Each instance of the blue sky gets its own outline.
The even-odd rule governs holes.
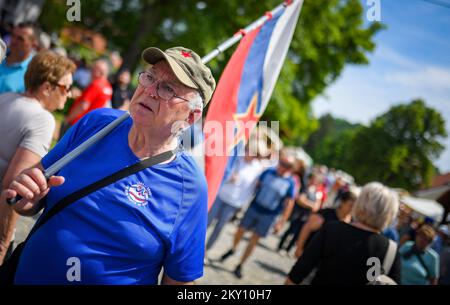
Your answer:
[[[447,2],[449,7],[444,7],[421,0],[381,0],[381,21],[387,25],[387,29],[381,31],[375,36],[376,50],[368,56],[370,61],[370,65],[360,66],[350,65],[345,68],[340,78],[326,90],[325,94],[317,98],[313,104],[313,112],[318,116],[327,113],[355,122],[367,124],[377,116],[388,110],[393,105],[408,102],[415,98],[423,98],[427,105],[439,111],[446,121],[446,127],[449,137],[442,141],[446,149],[435,163],[442,172],[450,172],[450,0],[430,0],[438,2]],[[361,0],[366,12],[371,7],[366,4],[366,0]]]

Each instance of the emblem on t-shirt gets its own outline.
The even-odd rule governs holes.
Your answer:
[[[148,200],[151,196],[151,192],[150,188],[146,186],[143,183],[139,182],[138,183],[131,185],[126,188],[125,192],[128,198],[135,204],[139,206],[144,206],[148,204]]]

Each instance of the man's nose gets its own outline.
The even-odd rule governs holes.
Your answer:
[[[144,88],[144,93],[145,93],[153,97],[157,97],[158,96],[157,92],[158,86],[158,82],[154,82],[154,83],[145,87]]]

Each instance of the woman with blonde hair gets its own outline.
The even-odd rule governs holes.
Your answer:
[[[74,63],[68,59],[50,51],[42,51],[35,55],[28,66],[25,75],[25,84],[26,92],[22,94],[10,92],[0,95],[0,133],[2,137],[2,143],[0,147],[0,190],[8,188],[13,178],[24,170],[37,164],[49,149],[55,128],[55,119],[50,112],[64,107],[72,84],[72,74],[75,69]],[[0,206],[0,266],[8,250],[12,250],[13,233],[18,216],[9,206],[1,201]]]
[[[326,285],[362,285],[373,281],[373,276],[384,274],[388,276],[396,283],[400,283],[400,260],[397,249],[387,238],[379,233],[388,226],[395,217],[398,210],[399,204],[396,194],[380,183],[373,182],[364,186],[353,207],[352,213],[354,221],[350,224],[338,221],[333,221],[326,224],[321,228],[306,247],[302,255],[293,267],[288,276],[285,284],[299,284],[316,268],[316,272],[311,284]],[[380,263],[374,265],[374,261]]]

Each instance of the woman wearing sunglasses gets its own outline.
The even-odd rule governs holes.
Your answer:
[[[50,51],[44,51],[35,55],[28,66],[25,76],[25,83],[26,91],[22,94],[10,92],[0,95],[0,133],[2,137],[0,148],[0,189],[4,189],[9,186],[13,178],[25,169],[36,165],[47,152],[50,146],[55,128],[55,120],[51,112],[64,107],[72,84],[72,74],[75,69],[74,63],[68,59]],[[0,204],[0,265],[12,248],[14,238],[13,233],[18,216],[7,204]]]

